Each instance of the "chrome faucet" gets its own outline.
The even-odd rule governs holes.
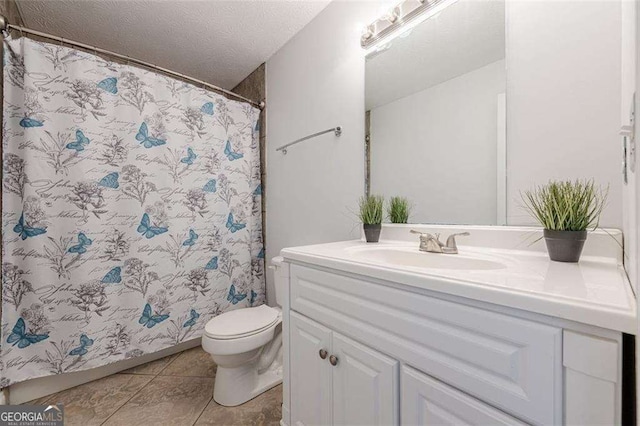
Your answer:
[[[449,254],[457,254],[458,250],[455,237],[460,236],[470,236],[469,232],[455,233],[450,235],[447,239],[446,245],[440,241],[440,234],[436,233],[435,235],[414,230],[410,230],[411,233],[418,234],[420,238],[420,243],[419,250],[425,252]]]

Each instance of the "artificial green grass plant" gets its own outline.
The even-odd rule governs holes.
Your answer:
[[[396,196],[391,198],[387,211],[389,218],[392,223],[407,223],[409,218],[411,207],[408,200],[403,197]]]
[[[597,228],[600,215],[606,204],[608,190],[603,190],[595,185],[593,180],[582,180],[568,181],[551,181],[547,184],[521,193],[524,204],[524,208],[548,230],[567,231],[581,231]]]
[[[363,196],[359,202],[359,217],[363,224],[381,224],[383,217],[383,211],[384,197],[375,195],[371,195],[367,196]]]

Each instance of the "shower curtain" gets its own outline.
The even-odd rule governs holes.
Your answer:
[[[265,291],[260,199],[261,195],[257,109],[157,73],[112,62],[78,50],[23,38],[5,40],[4,75],[2,198],[2,262],[1,387],[40,376],[83,370],[154,352],[200,336],[208,320],[225,311],[264,303]]]

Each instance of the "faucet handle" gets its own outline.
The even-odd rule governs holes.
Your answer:
[[[468,232],[462,232],[460,233],[456,233],[452,234],[447,238],[446,247],[447,249],[452,251],[453,252],[457,253],[457,249],[456,238],[458,236],[468,236],[471,234]]]
[[[430,233],[422,232],[415,230],[411,229],[409,233],[418,234],[421,239],[428,239],[436,241],[441,245],[443,244],[439,241],[440,234],[438,232],[434,235]]]
[[[411,233],[419,235],[420,245],[420,250],[427,252],[434,252],[441,253],[443,245],[438,239],[438,235],[435,236],[429,233],[425,233],[415,230],[410,230]]]

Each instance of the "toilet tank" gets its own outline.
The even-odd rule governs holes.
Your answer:
[[[277,306],[282,307],[283,299],[286,293],[286,289],[288,277],[285,268],[284,260],[282,256],[277,256],[272,259],[270,268],[273,272],[274,276],[274,282],[276,301]]]

